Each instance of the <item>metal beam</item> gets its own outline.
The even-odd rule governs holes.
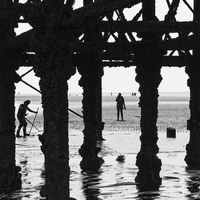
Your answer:
[[[111,21],[113,22],[105,21],[101,21],[99,22],[98,23],[98,28],[103,32],[112,32],[112,33],[121,31],[122,32],[130,32],[143,33],[147,32],[152,33],[164,33],[162,34],[171,33],[184,33],[182,32],[188,33],[193,32],[200,29],[200,22],[192,22],[194,21],[188,22],[166,22],[162,21],[160,22],[140,21]],[[87,24],[87,29],[94,29],[94,26],[91,24]]]
[[[72,16],[69,20],[64,21],[63,24],[64,25],[67,27],[71,27],[71,26],[79,28],[81,26],[85,24],[88,20],[91,21],[91,19],[98,19],[105,16],[109,13],[119,9],[130,8],[140,3],[147,1],[148,0],[124,0],[106,1],[100,0],[93,3],[75,10],[73,11]]]
[[[161,41],[155,46],[155,44],[151,41],[147,41],[127,42],[102,43],[100,42],[88,42],[80,43],[75,46],[74,47],[74,52],[79,53],[84,53],[93,51],[97,52],[97,57],[99,54],[99,52],[107,51],[108,52],[106,53],[111,52],[115,53],[116,55],[121,54],[129,54],[145,48],[153,45],[154,46],[159,50],[165,51],[170,50],[192,50],[196,47],[200,47],[200,34],[196,34],[196,35],[187,36],[183,37],[179,37],[172,39]]]
[[[194,58],[195,57],[183,56],[164,56],[162,66],[165,67],[185,67],[190,59]],[[119,60],[113,61],[115,60],[110,61],[106,60],[107,61],[102,61],[102,66],[105,67],[129,67],[136,66],[136,62],[134,60],[134,56],[132,60],[123,61],[125,60]]]
[[[132,54],[128,55],[124,55],[120,54],[116,55],[108,53],[104,53],[100,56],[102,56],[102,66],[104,67],[108,66],[113,67],[118,67],[123,66],[125,67],[136,66],[136,64],[134,60],[134,55]],[[190,56],[171,56],[165,55],[163,58],[163,66],[179,67],[183,67],[187,65],[188,61],[192,59],[197,59],[200,57]],[[20,66],[28,67],[33,66],[33,60],[34,54],[31,54],[32,57],[29,62],[27,59],[28,66],[24,62],[22,66],[21,64]],[[73,61],[74,65],[77,65],[76,61],[80,59],[80,55],[78,55],[74,54],[72,58],[72,63]],[[29,57],[30,59],[30,56]]]

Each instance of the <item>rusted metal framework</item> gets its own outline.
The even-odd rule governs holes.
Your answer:
[[[33,66],[36,76],[40,77],[40,90],[42,94],[42,103],[44,111],[44,133],[39,138],[42,144],[42,148],[45,158],[45,164],[46,180],[40,194],[50,200],[60,200],[69,199],[69,175],[68,124],[68,87],[67,80],[78,70],[82,76],[79,83],[83,90],[83,100],[84,140],[79,152],[82,159],[80,166],[83,171],[94,171],[99,169],[103,161],[98,155],[101,148],[97,148],[97,140],[102,138],[101,133],[103,126],[101,114],[101,78],[103,74],[103,67],[136,66],[136,80],[140,86],[139,90],[141,94],[139,105],[141,109],[141,118],[140,122],[141,130],[141,149],[137,156],[138,173],[135,180],[142,185],[149,184],[160,185],[162,181],[160,177],[161,161],[157,156],[159,149],[157,145],[158,136],[156,123],[158,114],[158,87],[162,79],[160,71],[163,66],[186,67],[186,72],[189,76],[188,83],[191,92],[190,103],[191,116],[188,122],[188,127],[191,137],[186,149],[187,153],[185,160],[189,168],[200,168],[200,108],[200,93],[199,89],[200,81],[200,46],[199,41],[200,15],[200,0],[83,0],[83,7],[73,10],[74,0],[28,0],[21,4],[18,0],[0,0],[0,98],[0,188],[21,188],[20,170],[15,163],[15,113],[14,104],[15,84],[23,78],[16,74],[16,70],[22,66]],[[29,23],[33,29],[16,36],[14,30],[19,23]],[[191,13],[191,18],[186,21],[180,21],[176,18],[183,7]],[[164,9],[160,6],[167,5],[162,19],[158,12]]]

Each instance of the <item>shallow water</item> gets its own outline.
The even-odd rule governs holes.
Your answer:
[[[158,188],[142,188],[136,184],[134,180],[138,170],[135,164],[137,152],[140,150],[139,133],[117,131],[113,132],[109,131],[103,133],[106,140],[98,144],[102,149],[99,155],[104,159],[104,163],[99,171],[99,173],[91,174],[82,173],[79,166],[81,159],[78,153],[78,150],[82,143],[82,131],[70,130],[70,166],[71,170],[70,181],[70,195],[78,200],[94,199],[101,200],[109,199],[107,200],[144,199],[198,199],[200,194],[199,189],[199,179],[200,171],[196,170],[190,171],[186,171],[186,165],[184,161],[185,153],[185,146],[189,139],[189,135],[186,131],[185,133],[177,132],[176,139],[167,138],[165,132],[160,132],[158,144],[160,148],[158,156],[162,161],[162,169],[160,173],[162,180],[162,185]],[[34,136],[25,138],[20,138],[16,140],[16,153],[17,151],[16,161],[17,165],[21,166],[22,180],[23,184],[21,190],[5,193],[0,195],[0,199],[18,199],[22,200],[33,199],[37,200],[42,199],[39,194],[40,189],[44,182],[44,162],[43,155],[40,150],[40,144],[36,135]],[[121,162],[115,161],[118,155],[125,155],[125,161]],[[37,134],[35,131],[33,134]]]
[[[185,146],[189,140],[189,136],[187,132],[184,133],[178,132],[175,139],[167,138],[164,133],[160,133],[158,144],[160,148],[160,152],[158,156],[162,161],[162,169],[160,173],[162,180],[162,185],[158,188],[142,188],[136,184],[134,180],[138,170],[135,164],[137,152],[140,147],[138,140],[139,134],[135,133],[107,132],[103,135],[107,140],[100,144],[102,150],[100,154],[103,158],[105,162],[102,166],[100,172],[97,174],[82,174],[80,170],[77,173],[77,166],[81,160],[78,157],[71,160],[72,177],[71,182],[72,180],[71,187],[72,187],[71,196],[72,196],[78,199],[107,199],[111,200],[138,199],[184,199],[182,200],[191,199],[199,199],[200,195],[199,188],[199,178],[200,170],[187,171],[186,166],[184,161],[185,153]],[[125,155],[125,162],[123,163],[115,161],[118,155]],[[73,190],[73,188],[77,188],[79,192],[77,194],[77,190]],[[76,184],[78,180],[80,181],[77,186]]]
[[[158,156],[162,161],[162,168],[160,174],[162,181],[162,185],[156,188],[150,187],[143,188],[135,183],[135,179],[138,169],[135,164],[137,154],[140,149],[140,130],[139,126],[140,114],[140,110],[137,104],[138,98],[132,102],[134,97],[129,97],[130,101],[127,102],[127,110],[124,112],[126,121],[115,121],[116,112],[112,97],[106,97],[106,101],[104,101],[103,114],[103,121],[106,122],[105,129],[103,132],[103,136],[106,140],[98,144],[102,149],[99,154],[105,161],[98,173],[92,174],[82,173],[79,164],[81,160],[78,151],[83,141],[83,132],[82,134],[83,124],[82,119],[70,113],[69,129],[70,127],[69,138],[70,158],[69,162],[71,170],[70,179],[70,196],[80,200],[122,200],[131,199],[144,200],[148,199],[157,200],[179,199],[181,200],[200,199],[200,170],[187,170],[184,158],[186,154],[185,147],[189,140],[189,133],[186,129],[186,121],[189,117],[188,103],[185,98],[178,100],[183,103],[160,103],[159,107],[158,130],[159,139],[158,144],[160,150]],[[40,149],[40,143],[36,135],[42,133],[33,129],[31,134],[36,136],[16,139],[16,162],[22,169],[22,189],[17,191],[8,191],[0,194],[0,199],[15,199],[24,200],[33,199],[38,200],[42,199],[39,194],[40,189],[44,182],[44,157]],[[70,105],[77,113],[81,114],[81,97],[72,97]],[[174,127],[176,130],[176,138],[166,138],[166,127]],[[42,131],[42,108],[36,120],[36,125]],[[115,159],[120,155],[125,155],[125,161],[120,163]],[[39,98],[36,104],[32,103],[30,107],[37,108],[39,104]],[[31,121],[33,116],[29,115]],[[16,106],[20,103],[16,101]],[[165,97],[162,102],[167,99]]]

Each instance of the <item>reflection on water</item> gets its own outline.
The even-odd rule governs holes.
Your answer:
[[[106,141],[97,144],[101,147],[100,157],[101,155],[105,162],[102,164],[100,173],[91,173],[87,174],[79,173],[73,174],[73,181],[82,180],[82,186],[75,189],[75,182],[72,183],[71,192],[71,196],[77,199],[86,200],[84,199],[111,200],[123,200],[130,199],[147,200],[145,199],[160,200],[177,199],[186,200],[190,197],[194,198],[197,193],[192,193],[192,189],[188,190],[188,184],[193,184],[193,189],[199,185],[194,183],[194,179],[189,179],[193,176],[191,172],[186,171],[186,165],[184,161],[185,153],[185,145],[187,144],[189,136],[187,132],[181,133],[177,132],[177,137],[173,139],[166,138],[166,134],[160,132],[159,141],[160,152],[158,155],[161,159],[163,164],[160,174],[162,181],[162,185],[139,185],[135,183],[135,179],[138,169],[135,164],[136,160],[136,157],[140,144],[138,139],[140,134],[136,134],[127,132],[115,132],[114,135],[111,131],[105,134]],[[77,165],[79,165],[79,159],[75,160],[71,160],[71,169],[77,170]],[[125,162],[119,162],[115,159],[120,155],[125,155]],[[82,189],[83,193],[79,193]]]
[[[186,196],[188,199],[200,199],[200,170],[187,170],[188,175],[188,179],[187,177],[186,182],[187,188],[189,192]]]
[[[41,198],[39,194],[41,186],[44,184],[44,178],[43,174],[44,170],[44,157],[40,149],[40,144],[37,138],[38,137],[28,137],[26,138],[17,138],[16,141],[16,165],[21,167],[21,171],[20,172],[22,175],[22,188],[21,190],[9,191],[0,193],[0,199],[11,200],[29,200],[27,199],[35,200],[40,200],[45,198]]]
[[[200,181],[200,177],[199,176],[197,177],[190,177],[190,179],[191,180],[187,181],[188,187],[187,186],[188,190],[192,193],[196,193],[199,192]]]
[[[140,147],[139,134],[127,132],[105,132],[103,136],[107,139],[98,145],[102,148],[100,155],[105,161],[98,172],[92,173],[85,173],[81,172],[80,165],[81,157],[79,156],[78,151],[82,143],[83,139],[80,131],[70,131],[70,167],[71,171],[70,178],[70,196],[79,200],[130,200],[134,199],[139,200],[144,200],[148,199],[157,200],[162,200],[175,199],[182,200],[199,199],[200,195],[200,170],[187,170],[184,160],[185,154],[185,145],[187,144],[189,135],[186,133],[177,133],[177,137],[174,139],[167,139],[166,134],[160,133],[158,142],[160,150],[158,156],[162,161],[162,168],[160,174],[162,181],[162,185],[158,186],[152,185],[139,185],[134,182],[139,168],[135,165],[137,153]],[[1,191],[0,195],[0,199],[19,200],[39,200],[43,199],[39,196],[41,186],[44,184],[44,157],[40,149],[40,143],[37,137],[29,137],[25,139],[23,138],[16,139],[16,150],[17,154],[16,161],[17,165],[21,167],[22,179],[22,189],[15,191]],[[124,155],[125,159],[123,163],[116,160],[119,155]]]
[[[134,176],[130,176],[131,172],[129,172],[130,174],[125,174],[129,171],[126,168],[125,163],[118,163],[113,167],[108,164],[102,166],[102,170],[99,170],[99,172],[95,172],[81,173],[82,188],[81,188],[84,194],[84,200],[102,200],[109,199],[107,200],[130,199],[136,199],[141,200],[150,199],[154,200],[155,199],[159,199],[160,194],[159,187],[161,185],[155,184],[136,184],[134,181]],[[134,173],[135,175],[137,171],[135,167],[133,175]],[[112,163],[114,161],[109,159]],[[128,181],[129,177],[131,179]],[[78,199],[82,199],[76,197]]]
[[[139,200],[148,199],[150,200],[159,199],[160,193],[159,189],[160,185],[151,183],[147,184],[137,184],[136,187],[138,190],[138,195],[137,199]]]
[[[100,194],[100,190],[97,185],[100,183],[101,179],[100,180],[101,171],[94,173],[90,172],[84,173],[82,173],[82,187],[84,194],[86,198],[86,200],[92,200],[90,199],[99,200],[98,195]]]

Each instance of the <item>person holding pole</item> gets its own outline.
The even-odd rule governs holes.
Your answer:
[[[31,110],[28,106],[29,105],[31,101],[29,100],[27,100],[22,103],[24,104],[20,104],[19,109],[18,107],[17,117],[19,121],[19,125],[17,130],[16,137],[20,137],[20,131],[23,126],[23,136],[25,137],[27,136],[26,131],[27,124],[25,116],[27,115],[26,113],[28,109],[29,112],[36,113],[38,112],[36,111]]]

